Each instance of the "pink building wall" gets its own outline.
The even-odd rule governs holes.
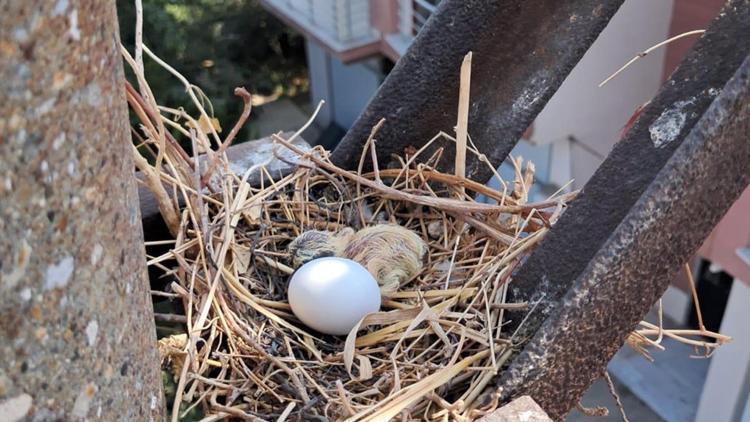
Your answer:
[[[734,277],[750,284],[750,266],[741,260],[736,253],[736,249],[750,246],[750,188],[747,188],[742,195],[715,228],[698,251],[699,256],[721,266],[728,273]],[[725,0],[674,0],[672,19],[670,26],[670,37],[689,31],[699,29],[705,29],[724,4]],[[665,81],[697,39],[697,37],[690,37],[673,42],[667,47],[663,77]],[[678,281],[674,284],[682,288],[686,288],[688,284]],[[696,204],[696,206],[711,206],[711,204]]]
[[[698,252],[699,255],[722,267],[724,271],[730,274],[736,279],[741,280],[750,286],[750,265],[741,260],[736,253],[736,249],[750,246],[750,187],[748,187],[711,233]],[[711,204],[696,204],[696,206],[711,206]]]

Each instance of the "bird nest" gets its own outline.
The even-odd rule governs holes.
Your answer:
[[[253,171],[264,172],[261,166],[240,175],[224,174],[221,193],[204,197],[202,208],[191,198],[173,249],[163,259],[176,259],[177,266],[169,269],[176,279],[171,288],[184,302],[189,337],[169,356],[179,362],[174,368],[183,398],[203,405],[207,413],[276,419],[284,416],[300,420],[315,419],[387,420],[400,414],[413,419],[443,418],[473,419],[495,408],[497,395],[488,386],[512,351],[513,336],[502,326],[523,304],[506,304],[507,281],[515,265],[533,248],[562,209],[565,196],[537,204],[525,203],[534,171],[529,163],[522,172],[517,160],[517,178],[506,194],[434,169],[437,160],[421,162],[419,152],[398,158],[399,166],[367,173],[343,170],[333,165],[320,147],[305,153],[277,134],[276,143],[300,155],[301,162],[293,173],[277,179],[266,175],[257,189],[243,182]],[[287,302],[286,291],[293,264],[288,244],[310,229],[337,232],[386,224],[398,225],[418,235],[428,245],[421,271],[383,294],[381,311],[367,316],[348,336],[329,336],[312,331],[297,320]],[[476,202],[470,194],[481,194],[492,203]],[[183,349],[194,343],[187,366]]]
[[[330,161],[328,152],[319,147],[303,151],[294,142],[309,123],[289,137],[275,134],[275,160],[285,161],[290,154],[296,158],[292,173],[274,174],[264,162],[253,166],[240,175],[233,172],[225,152],[249,117],[252,97],[241,87],[234,92],[245,103],[241,117],[223,140],[206,95],[137,40],[134,58],[123,47],[122,54],[138,84],[126,86],[127,99],[135,120],[133,158],[145,185],[151,190],[172,238],[146,244],[168,246],[168,252],[149,258],[149,266],[160,269],[168,282],[151,293],[176,303],[175,315],[161,315],[162,320],[177,322],[177,333],[162,336],[158,345],[164,367],[172,420],[202,416],[209,420],[236,418],[255,420],[451,420],[470,421],[496,409],[499,395],[493,382],[519,341],[507,323],[515,319],[514,328],[523,325],[522,312],[534,304],[505,302],[512,271],[536,246],[576,193],[556,193],[543,202],[528,202],[534,178],[534,165],[509,157],[514,176],[506,184],[486,157],[474,147],[466,132],[471,53],[463,62],[456,137],[440,132],[420,149],[409,148],[382,169],[377,161],[376,134],[384,120],[374,126],[356,170],[341,169]],[[287,285],[299,262],[299,238],[312,230],[343,240],[376,231],[381,227],[396,227],[419,239],[419,256],[399,277],[381,281],[381,311],[367,315],[345,336],[324,335],[303,325],[293,313],[287,299]],[[628,338],[627,343],[648,357],[645,347],[659,348],[665,335],[709,352],[730,339],[706,330],[667,330],[644,321]],[[182,82],[198,116],[158,105],[143,72],[143,52]],[[472,154],[492,171],[502,187],[497,190],[464,177],[465,154]],[[438,140],[455,149],[455,173],[438,171],[443,149],[433,147]],[[688,339],[692,334],[712,337],[715,343]],[[369,250],[359,261],[372,261],[378,254]],[[189,142],[191,153],[180,145]]]
[[[273,135],[276,150],[289,150],[297,156],[296,169],[288,175],[272,175],[262,163],[241,174],[233,173],[223,153],[249,115],[250,97],[242,88],[235,92],[245,101],[245,113],[226,138],[222,140],[198,90],[165,64],[166,68],[182,79],[201,116],[195,119],[183,111],[157,106],[136,61],[123,51],[140,85],[127,87],[128,102],[140,123],[137,132],[150,161],[133,149],[136,162],[172,234],[169,252],[149,259],[171,280],[159,296],[168,296],[182,307],[184,332],[161,338],[159,346],[163,362],[174,378],[173,419],[190,414],[195,407],[205,416],[273,420],[387,420],[391,418],[472,420],[496,408],[498,396],[492,381],[513,351],[514,337],[505,324],[528,305],[504,302],[512,269],[530,252],[561,213],[571,194],[555,196],[541,203],[527,202],[535,171],[533,165],[514,158],[515,180],[496,190],[458,175],[436,171],[443,150],[426,157],[425,150],[439,138],[455,143],[456,138],[441,132],[420,150],[410,149],[381,170],[376,157],[376,126],[366,144],[357,170],[351,171],[335,166],[320,146],[304,151],[293,143],[299,132],[285,139],[281,134]],[[309,229],[337,233],[384,225],[399,226],[418,236],[427,247],[418,270],[383,291],[381,311],[367,315],[347,336],[324,335],[307,327],[296,318],[287,301],[287,285],[294,270],[289,245]],[[178,136],[190,140],[194,156],[190,156],[177,142]],[[465,150],[495,170],[483,155],[469,145]],[[372,171],[364,172],[366,157]],[[153,60],[161,60],[144,47]]]

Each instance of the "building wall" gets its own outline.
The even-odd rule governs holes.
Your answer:
[[[574,187],[582,187],[619,138],[623,127],[638,107],[650,99],[661,86],[665,51],[661,49],[639,60],[602,88],[597,87],[599,83],[639,52],[667,38],[669,31],[672,9],[672,0],[626,0],[610,23],[561,86],[535,121],[532,142],[539,144],[566,142],[571,135],[577,141],[570,146],[571,170],[568,175],[560,168],[554,176],[560,177],[571,176],[575,178]],[[567,180],[552,180],[559,185]]]
[[[315,123],[322,127],[327,127],[332,121],[335,104],[331,101],[332,83],[330,79],[330,62],[328,53],[316,42],[306,38],[305,46],[308,66],[308,74],[310,81],[310,94],[313,105],[317,105],[321,100],[326,101],[326,105],[321,109],[316,119]]]
[[[727,0],[674,0],[674,11],[670,27],[670,37],[689,31],[699,29],[705,29],[716,14],[717,15],[721,8]],[[698,37],[693,36],[680,39],[669,44],[666,48],[665,66],[663,74],[664,79],[666,80],[692,46]]]
[[[350,128],[361,112],[367,105],[382,81],[382,75],[379,71],[379,64],[378,59],[370,59],[350,64],[345,64],[331,56],[331,76],[334,81],[333,100],[336,105],[334,112],[334,120],[340,127]]]
[[[721,333],[733,337],[732,342],[719,348],[712,357],[695,420],[699,422],[728,421],[747,420],[750,385],[750,337],[747,324],[750,314],[748,307],[750,300],[750,285],[735,278],[724,319],[721,326]]]
[[[737,255],[737,249],[750,246],[750,187],[748,187],[714,229],[700,249],[698,254],[710,261],[719,265],[728,273],[737,279],[750,283],[750,266]],[[711,206],[711,204],[702,204],[702,206]]]
[[[315,122],[324,127],[331,123],[335,123],[343,128],[349,128],[354,122],[376,91],[382,81],[383,76],[380,68],[378,59],[366,59],[354,63],[346,64],[330,54],[315,41],[306,37],[306,48],[312,100],[315,105],[322,100],[327,102]]]

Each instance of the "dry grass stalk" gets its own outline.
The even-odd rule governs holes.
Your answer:
[[[636,329],[626,338],[626,344],[628,345],[647,359],[653,361],[652,357],[649,352],[649,348],[664,350],[662,343],[663,338],[667,337],[675,341],[692,346],[696,349],[694,357],[706,358],[711,356],[716,349],[732,341],[731,337],[707,330],[704,325],[701,310],[693,277],[689,264],[684,264],[684,270],[689,283],[698,322],[698,329],[665,329],[663,325],[661,300],[658,304],[658,324],[654,324],[647,321],[641,321]]]
[[[656,44],[643,51],[638,53],[616,71],[600,83],[598,87],[602,87],[617,76],[633,63],[639,59],[647,55],[657,49],[682,38],[694,35],[701,35],[707,31],[704,30],[693,30],[679,34]]]
[[[460,84],[456,131],[456,135],[455,174],[458,179],[465,179],[466,150],[467,146],[468,126],[468,120],[469,108],[472,52],[468,52],[464,58],[460,70]],[[462,194],[464,190],[463,186],[459,186],[459,190]]]

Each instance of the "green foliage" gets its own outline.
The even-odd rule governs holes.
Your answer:
[[[168,370],[162,369],[161,374],[166,406],[165,410],[169,416],[172,410],[173,404],[176,397],[177,384],[172,374]],[[202,420],[204,415],[200,406],[195,406],[190,408],[191,404],[184,402],[180,404],[179,419],[182,422],[190,422]]]
[[[268,95],[293,95],[308,89],[303,39],[262,8],[257,0],[143,0],[143,41],[151,50],[202,89],[212,101],[215,116],[219,118],[224,129],[228,131],[242,112],[242,102],[232,94],[235,87],[244,86],[253,94]],[[190,106],[190,102],[181,83],[144,55],[145,72],[158,103],[170,107]],[[135,34],[135,13],[134,0],[117,0],[121,37],[124,46],[133,54]],[[246,139],[250,132],[246,131],[239,139]],[[195,116],[195,110],[187,108],[188,112]]]

